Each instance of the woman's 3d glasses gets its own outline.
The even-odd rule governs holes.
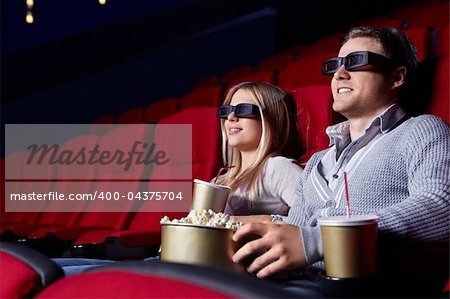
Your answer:
[[[322,74],[332,76],[343,64],[347,71],[357,71],[361,67],[369,65],[396,66],[393,60],[381,55],[372,52],[366,51],[356,51],[358,52],[353,52],[344,57],[338,57],[330,58],[325,61],[322,66]]]
[[[242,103],[235,106],[229,105],[219,106],[217,112],[217,117],[226,119],[233,111],[235,115],[237,117],[243,117],[260,116],[259,106],[252,104]]]

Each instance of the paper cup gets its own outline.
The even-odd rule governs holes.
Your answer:
[[[211,209],[215,212],[223,212],[231,189],[229,187],[215,184],[210,182],[203,181],[198,179],[194,179],[193,205],[191,209],[199,211]]]
[[[355,215],[348,218],[345,216],[332,216],[318,219],[322,237],[326,274],[327,276],[335,278],[353,278],[367,276],[375,274],[376,270],[377,242],[377,216],[373,215]]]

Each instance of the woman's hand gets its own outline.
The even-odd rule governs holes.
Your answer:
[[[244,260],[251,255],[263,252],[247,267],[247,271],[251,273],[256,273],[258,278],[263,278],[274,274],[282,270],[302,268],[306,266],[306,261],[303,248],[303,241],[301,235],[300,228],[289,224],[270,222],[251,222],[238,229],[233,236],[234,241],[244,240],[247,236],[257,235],[262,237],[247,243],[236,252],[233,257],[233,262],[238,263]]]
[[[241,222],[245,224],[245,223],[256,222],[271,222],[272,220],[272,219],[271,215],[252,215],[248,216],[230,216],[230,219],[235,222]]]

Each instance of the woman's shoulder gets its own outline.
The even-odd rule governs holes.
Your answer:
[[[283,169],[287,170],[292,169],[298,169],[300,172],[302,169],[298,161],[297,160],[288,158],[283,156],[275,156],[268,159],[266,167],[267,171],[270,172],[280,168]]]

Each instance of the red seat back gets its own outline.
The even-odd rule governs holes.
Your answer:
[[[27,298],[38,292],[41,288],[39,277],[37,273],[22,261],[15,257],[0,250],[0,271],[2,279],[2,286],[0,289],[0,298]]]
[[[76,194],[91,193],[93,184],[91,180],[95,178],[95,170],[93,166],[79,165],[75,163],[70,165],[58,165],[56,169],[56,176],[60,181],[55,184],[54,191],[59,192],[68,196],[68,194]],[[52,205],[43,213],[39,219],[39,224],[46,225],[66,226],[70,227],[74,225],[80,214],[79,212],[62,212],[58,211],[60,206],[56,205]],[[100,138],[96,135],[88,134],[74,137],[63,144],[60,150],[63,151],[69,150],[77,154],[83,147],[90,150],[94,148]],[[87,205],[87,202],[80,201],[77,205],[81,205],[80,210]],[[78,181],[80,182],[68,181],[75,178],[77,180],[84,179],[87,181]]]
[[[63,273],[60,267],[59,267],[42,254],[22,245],[10,243],[0,243],[0,275],[1,279],[0,298],[31,298],[43,288],[62,277]]]
[[[300,162],[304,165],[314,153],[320,150],[326,149],[329,145],[329,139],[325,132],[326,127],[333,123],[332,101],[333,102],[331,91],[329,85],[319,85],[317,86],[307,86],[296,89],[292,94],[296,102],[300,137],[306,149],[305,154],[301,157]]]
[[[449,90],[450,88],[449,84],[450,79],[449,72],[450,65],[449,56],[444,56],[439,58],[436,66],[434,80],[433,93],[431,105],[429,109],[429,112],[440,117],[445,121],[450,124],[450,94]]]
[[[321,72],[322,68],[322,64],[325,59],[336,56],[336,52],[331,53],[324,53],[301,58],[297,61],[288,65],[280,71],[278,82],[278,85],[282,88],[288,90],[292,90],[299,87],[303,86],[314,85],[329,84],[331,78],[327,76],[323,76]]]
[[[300,59],[304,58],[308,56],[316,55],[322,53],[328,53],[332,52],[337,53],[342,45],[344,39],[344,35],[342,33],[338,33],[332,35],[323,37],[317,41],[310,45],[309,45],[299,52],[299,57]]]
[[[404,30],[404,31],[408,36],[416,47],[419,61],[423,61],[430,58],[434,57],[436,54],[436,41],[432,31],[428,28],[422,27],[424,28],[412,28]]]
[[[258,68],[261,71],[278,71],[285,66],[295,60],[295,56],[294,53],[290,52],[286,52],[285,54],[284,52],[279,54],[269,57],[265,59],[259,63]]]
[[[180,110],[192,107],[216,107],[221,104],[222,98],[222,86],[212,86],[199,89],[195,89],[185,95],[180,99],[179,106]]]
[[[246,82],[256,82],[256,81],[268,83],[273,84],[275,84],[275,73],[272,71],[261,71],[254,73],[250,74],[237,78],[232,81],[227,85],[226,90],[228,90],[235,85],[239,83]]]
[[[144,123],[158,123],[162,118],[174,113],[178,110],[178,106],[179,98],[175,97],[169,97],[160,99],[152,103],[145,109],[144,116]]]
[[[242,76],[250,74],[254,72],[254,68],[252,66],[246,65],[248,66],[245,66],[234,68],[230,70],[221,76],[220,80],[222,84],[226,85],[228,84],[235,79]]]

